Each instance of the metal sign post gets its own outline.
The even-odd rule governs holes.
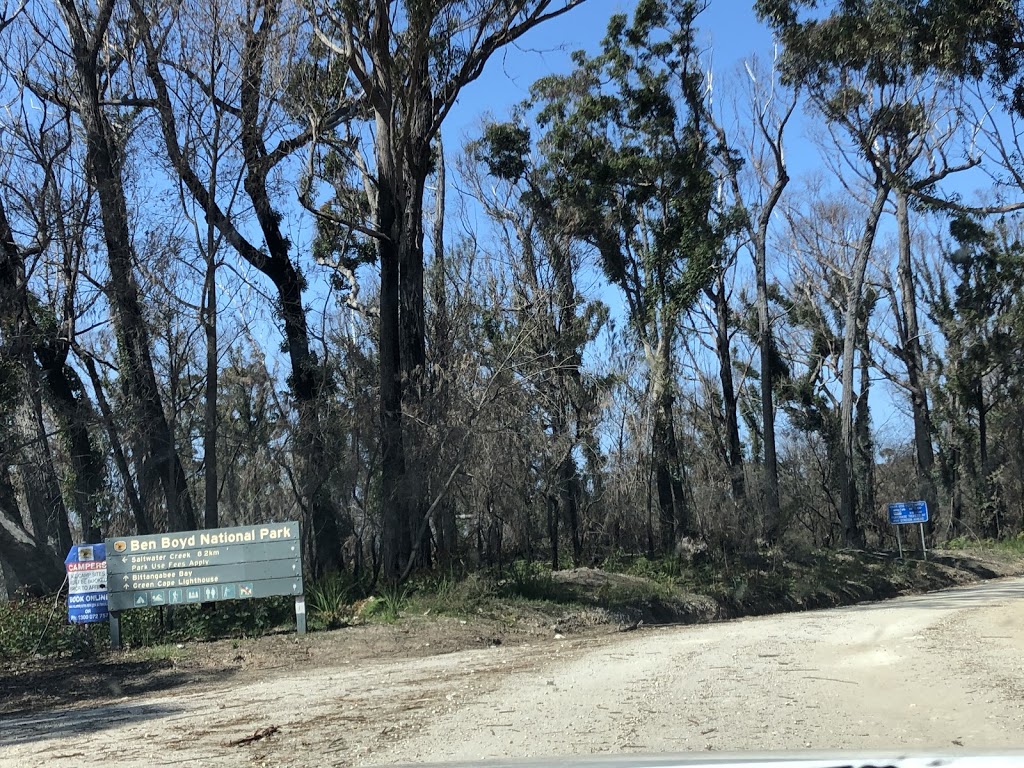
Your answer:
[[[306,608],[304,595],[297,595],[295,598],[295,607],[297,634],[302,635],[306,634]]]
[[[120,625],[120,611],[111,611],[109,614],[109,621],[111,648],[114,650],[120,650],[121,646]]]
[[[889,503],[888,508],[889,522],[896,527],[896,536],[901,559],[903,558],[903,550],[899,526],[909,524],[918,524],[920,529],[922,556],[926,561],[927,555],[925,543],[924,524],[929,519],[927,505],[924,500],[907,502]]]
[[[297,628],[301,635],[306,629],[300,533],[297,521],[261,525],[108,539],[106,543],[111,639],[112,648],[120,647],[119,613],[134,608],[159,607],[287,595],[295,596]]]

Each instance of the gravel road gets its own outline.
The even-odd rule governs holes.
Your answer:
[[[654,629],[624,634],[475,650],[427,658],[360,663],[227,686],[205,686],[98,706],[0,718],[0,766],[108,764],[113,765],[363,765],[575,754],[817,749],[974,749],[1024,746],[1024,579],[1009,579],[928,595],[842,609],[773,616],[711,625]],[[252,743],[233,743],[270,726],[279,730]]]

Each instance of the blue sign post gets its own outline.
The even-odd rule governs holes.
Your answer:
[[[70,622],[80,624],[106,621],[109,617],[108,608],[107,575],[105,549],[104,544],[92,544],[88,545],[73,545],[65,561],[69,585],[68,598],[68,618]]]
[[[927,555],[925,542],[924,525],[929,519],[927,504],[924,500],[893,503],[888,504],[889,522],[896,527],[896,535],[901,559],[903,559],[903,549],[899,526],[909,524],[918,524],[920,533],[923,559],[927,559]]]

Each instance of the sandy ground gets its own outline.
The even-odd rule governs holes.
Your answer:
[[[364,660],[332,665],[329,657],[300,672],[268,670],[256,679],[203,681],[165,691],[68,709],[0,716],[0,766],[160,765],[249,766],[362,765],[554,755],[810,749],[974,749],[1024,746],[1024,579],[1006,579],[934,594],[848,608],[692,626],[489,647],[424,658]],[[263,739],[236,743],[262,729],[275,731]]]

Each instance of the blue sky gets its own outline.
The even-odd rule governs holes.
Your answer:
[[[603,37],[610,17],[614,13],[631,13],[635,3],[621,0],[590,0],[569,13],[536,28],[522,38],[517,45],[495,55],[479,79],[463,90],[458,103],[445,125],[450,151],[471,135],[481,116],[488,112],[499,118],[506,116],[510,107],[527,97],[532,83],[546,74],[568,72],[571,68],[568,54],[580,48],[595,53]],[[714,70],[724,73],[730,71],[752,53],[770,54],[772,43],[770,32],[756,19],[751,3],[740,0],[713,0],[698,21],[703,37],[712,50]]]
[[[511,108],[529,95],[529,87],[539,78],[552,73],[568,73],[571,69],[570,52],[580,49],[597,52],[611,14],[631,13],[635,3],[622,0],[590,0],[562,17],[533,30],[515,45],[495,55],[479,79],[464,89],[443,130],[446,152],[451,157],[459,153],[464,143],[477,135],[482,118],[487,114],[499,120],[507,117]],[[772,33],[756,18],[752,3],[745,0],[712,0],[698,21],[705,60],[719,82],[732,79],[744,61],[753,55],[764,61],[770,60],[773,49]],[[875,425],[883,442],[902,440],[908,430],[908,420],[898,394],[882,381],[876,381],[871,398]],[[807,138],[799,109],[793,120],[787,143],[788,160],[794,180],[792,191],[800,186],[799,176],[812,173],[822,165],[817,148]],[[596,279],[591,288],[611,307],[614,315],[622,303],[615,290]],[[715,376],[717,363],[709,359],[705,370]]]

